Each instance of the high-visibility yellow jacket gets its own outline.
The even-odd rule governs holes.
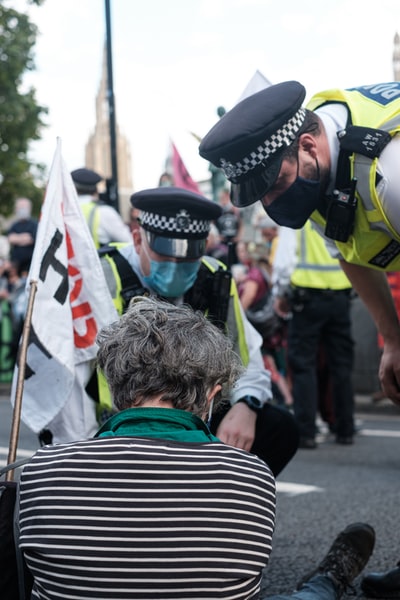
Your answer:
[[[298,260],[295,268],[291,276],[291,283],[298,287],[318,289],[342,290],[351,288],[351,284],[341,267],[337,259],[332,258],[321,235],[314,229],[309,220],[301,230],[296,231],[297,238]]]
[[[400,269],[400,236],[394,229],[385,214],[376,190],[378,157],[373,158],[353,152],[350,157],[350,176],[357,178],[357,205],[353,232],[346,242],[334,241],[346,261],[380,270],[391,271]],[[371,85],[345,90],[334,89],[315,94],[306,107],[313,111],[325,104],[342,103],[349,109],[351,125],[375,128],[388,132],[392,137],[400,132],[400,81],[391,83]],[[326,224],[326,218],[316,210],[311,218],[324,228]]]
[[[98,249],[100,247],[99,236],[99,228],[100,218],[98,209],[98,205],[96,201],[89,201],[80,203],[80,207],[87,223],[96,248]]]

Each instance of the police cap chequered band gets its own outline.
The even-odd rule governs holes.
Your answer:
[[[290,146],[293,142],[305,119],[306,111],[304,108],[300,108],[281,128],[276,131],[266,140],[247,156],[238,161],[233,163],[223,158],[220,159],[220,165],[228,180],[237,183],[239,178],[245,175],[263,163],[268,161],[269,158],[284,146]]]

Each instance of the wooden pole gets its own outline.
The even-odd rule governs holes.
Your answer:
[[[18,374],[13,413],[12,425],[11,429],[7,464],[15,463],[18,444],[22,403],[27,351],[31,326],[33,308],[35,295],[37,290],[37,281],[30,281],[30,290],[26,315],[25,316],[18,362]],[[14,469],[7,472],[5,477],[6,481],[12,481],[14,476]]]

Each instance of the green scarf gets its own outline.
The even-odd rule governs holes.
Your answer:
[[[205,443],[220,441],[212,435],[207,426],[200,418],[193,414],[183,410],[148,407],[124,409],[106,421],[94,437],[125,436],[159,438],[182,442]]]

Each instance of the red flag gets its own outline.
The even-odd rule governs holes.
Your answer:
[[[201,194],[198,184],[193,180],[188,171],[174,143],[172,143],[172,175],[174,182],[174,186],[182,188],[191,191],[195,193]]]

